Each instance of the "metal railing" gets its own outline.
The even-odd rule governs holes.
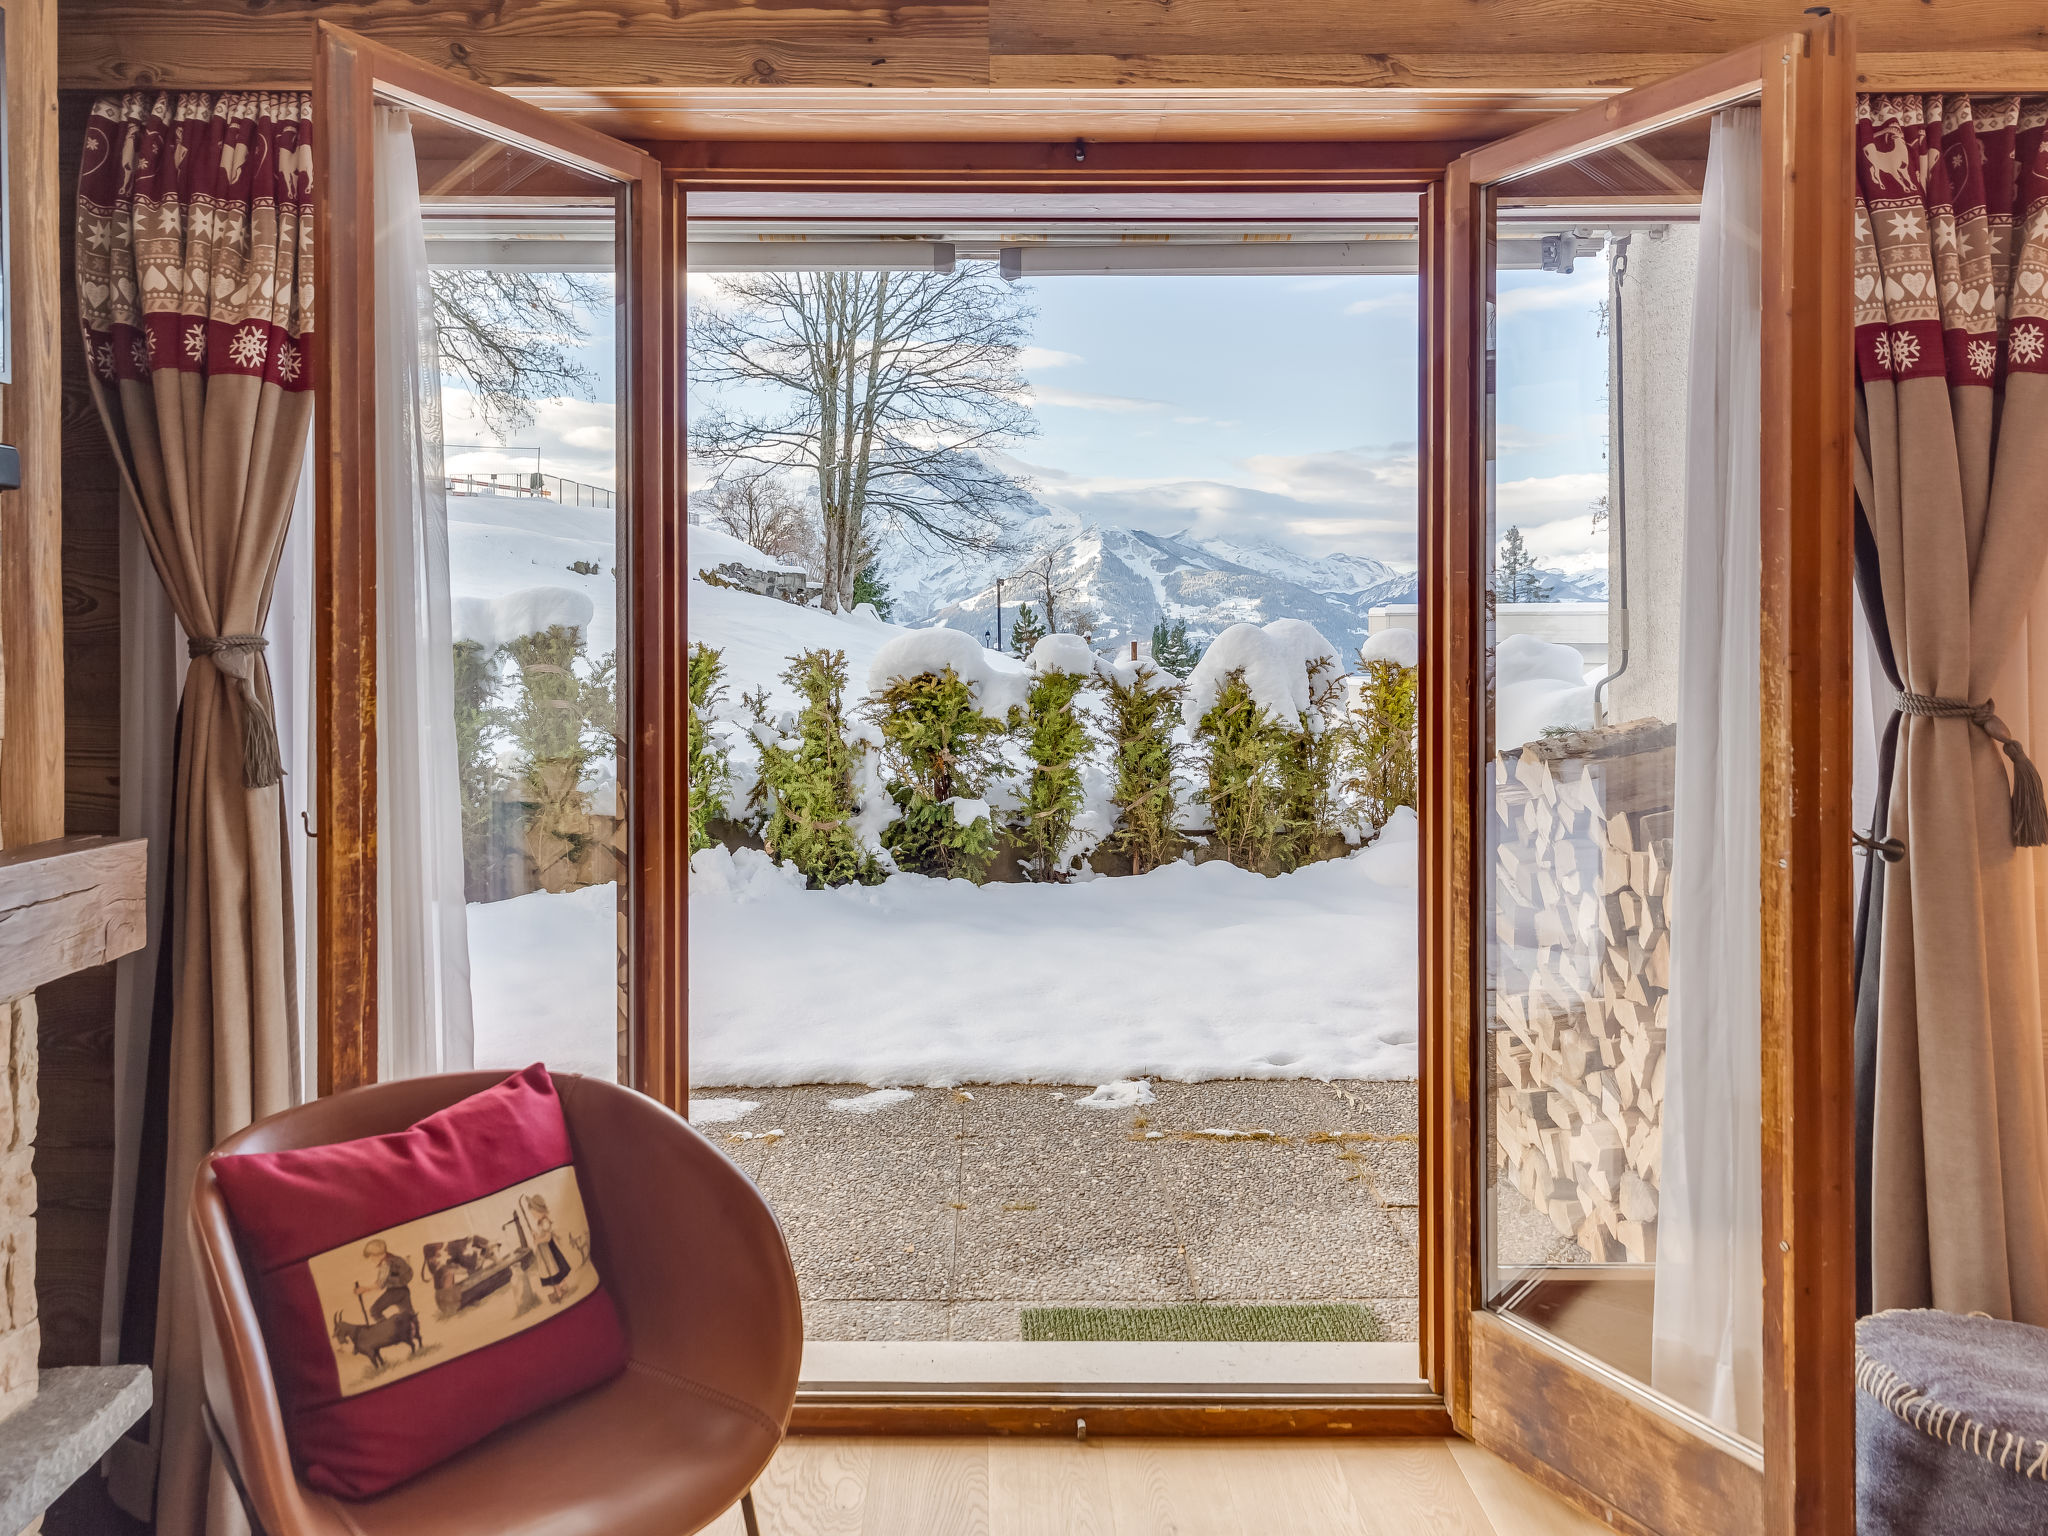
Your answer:
[[[445,475],[445,488],[448,495],[493,495],[551,500],[563,505],[611,509],[614,505],[614,492],[610,489],[539,472],[512,471],[487,474]]]

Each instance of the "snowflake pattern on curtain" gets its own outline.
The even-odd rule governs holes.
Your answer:
[[[77,281],[81,325],[91,366],[103,381],[148,380],[157,369],[254,376],[289,391],[311,388],[314,302],[311,99],[307,93],[133,93],[101,97],[94,106],[82,150],[76,232]]]
[[[1995,387],[2009,370],[2048,373],[2048,97],[1876,95],[1858,98],[1854,291],[1859,370],[1864,381],[1944,376],[1951,385]]]

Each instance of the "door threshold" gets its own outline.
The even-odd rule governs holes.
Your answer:
[[[1430,1389],[1419,1373],[1419,1351],[1413,1342],[1219,1342],[813,1341],[805,1343],[799,1391],[813,1397],[927,1392],[1056,1395],[1103,1393],[1256,1396],[1426,1394]]]

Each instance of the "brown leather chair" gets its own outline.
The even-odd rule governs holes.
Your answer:
[[[191,1248],[198,1269],[205,1385],[212,1429],[253,1521],[264,1536],[581,1536],[680,1536],[708,1524],[744,1495],[776,1450],[793,1405],[803,1339],[794,1267],[775,1217],[752,1182],[678,1116],[644,1096],[601,1080],[557,1075],[601,1275],[620,1312],[629,1343],[629,1367],[612,1382],[502,1429],[466,1452],[375,1499],[347,1502],[309,1489],[294,1474],[262,1333],[212,1166],[215,1158],[332,1143],[400,1130],[505,1076],[498,1071],[403,1080],[354,1090],[275,1115],[225,1140],[199,1167],[190,1208]]]

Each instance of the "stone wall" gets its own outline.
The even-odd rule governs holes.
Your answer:
[[[37,1016],[33,995],[0,1005],[0,1419],[23,1407],[36,1393],[40,1340],[35,1287],[35,1231],[36,1191],[31,1162],[39,1105],[36,1086]]]

